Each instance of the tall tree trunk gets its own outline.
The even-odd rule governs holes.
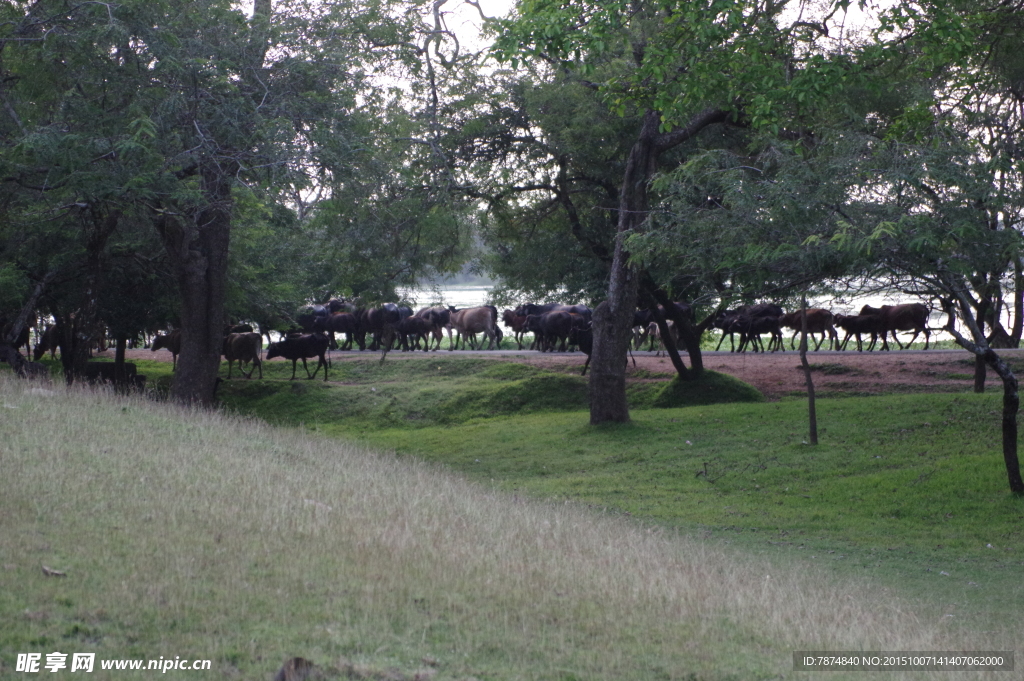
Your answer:
[[[656,112],[650,111],[645,116],[639,138],[631,150],[626,166],[620,194],[618,221],[610,275],[607,299],[597,306],[593,318],[593,351],[591,356],[590,395],[590,423],[597,424],[608,422],[626,422],[630,419],[626,397],[625,363],[638,291],[638,278],[636,270],[628,265],[629,255],[624,246],[625,234],[640,226],[646,217],[648,208],[647,185],[652,173],[655,160],[655,138],[658,132],[659,117]]]
[[[1002,379],[1004,388],[1002,418],[1002,446],[1005,466],[1011,491],[1017,494],[1024,494],[1024,481],[1021,476],[1017,445],[1018,437],[1017,415],[1020,403],[1018,387],[1018,382],[1009,366],[990,348],[986,348],[984,354],[986,361]]]
[[[1011,347],[1015,348],[1020,347],[1020,343],[1024,332],[1024,271],[1022,271],[1022,263],[1018,257],[1014,262],[1013,321],[1010,334],[1011,342]]]
[[[692,138],[707,126],[727,121],[727,114],[722,110],[708,109],[695,115],[687,126],[665,133],[660,133],[661,117],[658,111],[650,110],[645,113],[639,135],[630,152],[625,169],[619,197],[619,213],[609,281],[608,297],[596,308],[593,320],[594,344],[591,358],[590,399],[591,424],[629,421],[625,390],[625,370],[630,334],[639,286],[638,272],[628,264],[629,255],[624,248],[625,234],[641,227],[647,217],[649,207],[648,186],[660,154]]]
[[[122,334],[118,334],[115,339],[114,380],[118,390],[125,392],[129,389],[125,363],[126,357],[127,338]]]
[[[98,293],[101,289],[106,268],[104,253],[110,237],[120,222],[121,210],[107,210],[101,205],[90,205],[87,210],[86,260],[82,291],[78,308],[65,316],[60,342],[62,363],[66,381],[69,385],[84,373],[94,342],[98,338],[100,326]]]
[[[976,393],[985,393],[985,383],[987,375],[987,366],[985,357],[981,355],[976,355],[975,358],[974,385],[973,391]]]
[[[193,223],[187,224],[164,215],[157,222],[173,267],[181,296],[181,348],[171,394],[172,398],[183,403],[208,405],[213,403],[223,341],[225,290],[233,203],[231,197],[232,173],[212,164],[202,169],[202,187],[208,205],[196,215]]]
[[[809,440],[811,445],[818,445],[818,434],[816,412],[816,401],[815,390],[810,367],[807,359],[808,343],[807,316],[807,303],[806,296],[802,296],[801,342],[799,349],[802,367],[804,372],[808,398]]]

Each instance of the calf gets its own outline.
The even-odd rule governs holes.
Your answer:
[[[574,325],[573,321],[574,315],[564,310],[557,310],[537,315],[531,314],[527,315],[524,327],[526,331],[532,332],[535,337],[535,348],[541,352],[548,351],[554,351],[561,340],[561,351],[564,352],[569,341],[570,332]],[[582,315],[576,315],[576,318],[586,323]]]
[[[518,346],[519,351],[523,349],[522,339],[526,331],[525,329],[526,315],[518,315],[512,310],[505,310],[502,315],[502,319],[505,325],[513,332],[513,336]]]
[[[229,363],[228,379],[231,378],[232,367],[235,361],[238,361],[240,372],[249,380],[254,372],[259,367],[259,375],[262,380],[262,364],[260,357],[262,346],[262,337],[259,333],[249,332],[247,333],[231,333],[225,338],[223,346],[222,353]],[[244,374],[243,363],[251,361],[252,367],[248,374]]]
[[[84,368],[84,378],[90,382],[115,382],[115,375],[116,363],[103,361],[90,361],[85,363]],[[137,369],[135,364],[130,362],[124,362],[124,371],[126,378],[130,381],[132,377],[137,374]]]
[[[293,364],[293,373],[290,381],[295,379],[297,361],[301,359],[309,379],[314,379],[321,365],[324,367],[324,381],[328,380],[328,366],[326,355],[329,345],[329,340],[326,335],[317,333],[286,336],[282,341],[271,343],[266,356],[267,360],[279,357],[292,360]],[[319,357],[317,369],[311,374],[309,373],[306,358]]]

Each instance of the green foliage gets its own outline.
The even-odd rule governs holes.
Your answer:
[[[6,317],[10,315],[16,315],[20,308],[22,301],[28,296],[29,284],[24,272],[12,263],[0,263],[0,317]]]
[[[660,112],[663,131],[687,124],[691,116],[711,105],[733,111],[756,128],[777,132],[795,114],[805,114],[829,98],[831,91],[856,77],[857,62],[828,49],[818,34],[785,15],[788,3],[736,2],[729,0],[710,0],[702,3],[532,2],[522,6],[517,17],[500,23],[501,31],[495,50],[499,59],[517,66],[522,58],[555,58],[565,67],[599,83],[608,108],[623,116],[636,106]],[[610,78],[593,78],[609,60],[617,60],[621,68]]]

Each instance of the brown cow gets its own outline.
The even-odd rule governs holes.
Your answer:
[[[828,310],[817,308],[808,308],[807,313],[807,329],[808,335],[821,334],[821,339],[817,340],[814,350],[817,351],[824,342],[827,334],[829,341],[829,350],[838,349],[839,342],[837,333],[834,326],[834,315]],[[795,349],[795,339],[802,330],[803,320],[802,310],[781,315],[780,320],[780,325],[795,330],[791,339],[791,349]]]
[[[891,332],[895,341],[902,351],[905,347],[898,339],[896,331],[914,331],[914,334],[906,347],[911,345],[920,333],[924,333],[926,341],[925,350],[929,348],[930,338],[930,331],[927,326],[930,311],[927,306],[921,303],[912,303],[892,306],[884,305],[880,308],[874,308],[868,304],[862,307],[860,315],[874,314],[880,317],[882,325],[883,350],[889,350],[887,342],[887,334]]]
[[[457,310],[453,307],[449,307],[451,325],[459,334],[469,339],[471,348],[476,350],[475,334],[483,332],[489,340],[488,350],[493,349],[496,339],[495,324],[496,318],[494,313],[490,307],[484,306]]]
[[[176,370],[176,359],[181,350],[181,333],[180,329],[176,329],[164,335],[157,335],[154,340],[151,349],[154,352],[160,349],[168,349],[172,354],[172,371]]]
[[[506,309],[503,313],[502,318],[505,325],[513,332],[513,336],[518,346],[519,351],[523,349],[522,339],[526,332],[525,328],[526,316],[516,314],[515,311]]]
[[[262,349],[262,334],[251,332],[247,333],[231,333],[225,339],[223,344],[222,353],[229,363],[228,379],[230,379],[233,365],[237,359],[240,371],[249,380],[254,372],[259,367],[259,376],[262,380],[262,363],[260,357]],[[253,365],[248,374],[245,374],[243,366],[245,362],[249,362]]]

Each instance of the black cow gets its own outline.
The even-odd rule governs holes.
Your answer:
[[[52,359],[55,359],[55,354],[59,348],[59,338],[60,330],[59,323],[46,328],[39,340],[33,352],[33,359],[38,362],[48,350]]]
[[[319,318],[326,318],[330,313],[328,308],[322,305],[315,304],[303,308],[296,318],[296,322],[301,329],[307,333],[313,332],[313,326],[315,321]]]
[[[293,373],[291,380],[295,379],[297,361],[301,359],[309,379],[314,379],[321,365],[324,367],[324,381],[328,381],[328,363],[326,357],[329,345],[329,340],[326,335],[319,333],[292,335],[286,337],[281,341],[269,344],[266,360],[278,357],[293,360]],[[311,374],[309,373],[306,358],[319,357],[317,369]]]
[[[863,352],[862,339],[861,334],[871,334],[871,341],[868,347],[868,352],[873,349],[879,336],[884,330],[883,320],[880,316],[872,314],[855,315],[834,314],[834,325],[845,330],[846,334],[838,348],[844,351],[851,336],[856,336],[858,352]]]
[[[573,327],[573,315],[566,310],[556,310],[539,315],[527,314],[524,329],[535,334],[535,348],[540,351],[555,351],[556,345],[561,341],[561,351],[565,352],[570,332]]]
[[[874,308],[869,305],[863,307],[860,314],[865,315],[872,314],[880,317],[882,325],[883,350],[888,350],[887,335],[891,332],[895,341],[902,350],[904,347],[897,337],[897,331],[913,331],[914,335],[908,343],[907,347],[914,342],[920,333],[924,334],[926,341],[924,350],[928,349],[930,341],[930,331],[927,325],[930,312],[927,306],[921,303],[913,303],[892,306],[884,305],[880,308]]]
[[[449,336],[450,346],[450,350],[452,347],[452,330],[450,324],[450,313],[449,309],[443,306],[435,306],[421,309],[414,315],[425,319],[431,322],[433,338],[436,344],[432,349],[439,350],[443,336],[443,330],[447,328]],[[429,341],[428,344],[432,345],[434,341]]]
[[[431,341],[430,336],[434,329],[433,323],[428,319],[412,315],[404,318],[397,324],[396,329],[398,336],[398,341],[403,351],[409,351],[410,347],[414,350],[418,349],[421,341],[423,342],[423,350],[426,352],[430,350]]]
[[[593,347],[593,336],[592,323],[588,322],[585,327],[578,327],[574,326],[570,331],[569,338],[570,343],[577,346],[586,356],[587,358],[582,370],[581,375],[585,375],[590,363]]]
[[[390,335],[386,332],[390,329],[392,333],[402,316],[398,306],[393,303],[386,303],[379,307],[361,311],[359,320],[361,328],[357,337],[357,342],[361,337],[360,348],[364,347],[366,333],[372,333],[373,341],[369,347],[370,350],[378,350],[381,346],[383,336]],[[392,342],[394,338],[388,338],[388,342]]]
[[[346,341],[340,346],[340,350],[351,350],[354,339],[359,341],[360,349],[364,350],[365,339],[360,340],[359,334],[360,330],[359,318],[354,314],[345,312],[339,312],[314,320],[313,327],[313,332],[325,332],[329,334],[331,347],[338,347],[334,337],[334,333],[345,333]]]

